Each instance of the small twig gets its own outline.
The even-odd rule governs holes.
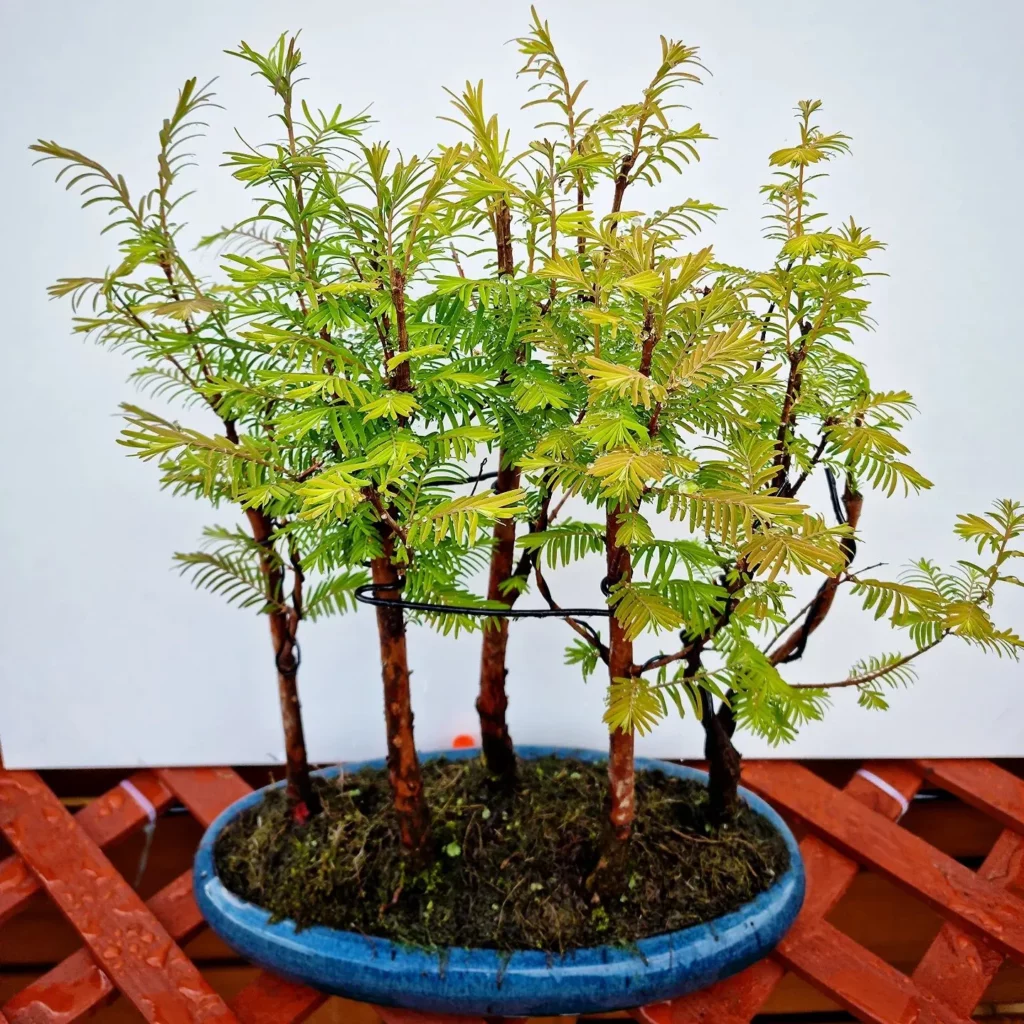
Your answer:
[[[562,613],[565,620],[575,631],[595,648],[605,663],[609,661],[609,648],[603,643],[595,630],[587,624],[583,623],[572,617],[568,610],[563,610],[554,600],[543,574],[538,560],[534,566],[534,571],[538,589],[552,611]]]
[[[571,495],[568,491],[558,503],[548,516],[548,523],[552,522],[557,516],[568,499]]]
[[[787,497],[794,497],[808,477],[811,471],[816,467],[822,456],[827,443],[827,433],[823,432],[807,469],[803,470],[799,477],[787,490]]]
[[[368,499],[380,518],[408,548],[407,532],[391,515],[385,507],[378,493],[375,488],[369,487],[363,490],[363,494]]]
[[[865,685],[881,677],[906,664],[935,647],[949,635],[949,631],[945,630],[936,640],[892,663],[862,676],[857,676],[838,681],[825,683],[796,683],[788,684],[794,689],[802,689],[825,690]]]

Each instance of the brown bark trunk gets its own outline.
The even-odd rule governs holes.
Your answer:
[[[617,729],[610,735],[609,766],[610,822],[614,838],[622,843],[629,838],[635,814],[633,753],[634,735]],[[617,507],[606,513],[606,536],[607,582],[609,587],[631,579],[631,564],[628,548],[617,546],[618,519],[621,509]],[[625,636],[624,629],[613,614],[610,619],[609,662],[609,679],[631,678],[633,663],[633,644]]]
[[[513,743],[507,726],[506,715],[508,701],[505,683],[507,675],[506,661],[509,627],[508,619],[500,619],[493,625],[486,625],[483,634],[479,694],[476,704],[480,719],[482,748],[490,772],[509,783],[515,779],[516,765]],[[494,529],[494,544],[491,557],[488,599],[511,606],[513,601],[500,587],[513,576],[516,527],[514,519],[499,520]],[[502,465],[499,469],[495,489],[499,494],[519,487],[520,470],[516,467]],[[504,461],[506,454],[502,451],[499,457]]]
[[[790,365],[777,436],[778,449],[775,459],[777,470],[772,485],[776,492],[783,496],[787,496],[786,492],[791,456],[786,447],[788,435],[793,425],[794,409],[800,394],[802,382],[802,370],[807,353],[806,335],[811,331],[811,325],[805,322],[800,325],[801,339],[789,357]]]
[[[393,270],[391,277],[391,289],[395,315],[395,324],[398,335],[398,352],[403,353],[409,351],[409,340],[405,301],[405,277],[399,270]],[[410,363],[407,359],[389,373],[389,386],[392,390],[407,392],[412,391]]]
[[[702,723],[705,733],[705,756],[708,762],[709,782],[709,821],[715,825],[721,825],[732,819],[739,806],[738,789],[741,770],[741,756],[731,742],[731,730],[715,712],[712,698],[706,690],[701,689]]]
[[[507,672],[506,660],[509,630],[509,620],[503,618],[485,626],[482,639],[479,693],[476,704],[480,722],[482,748],[489,771],[508,785],[516,778],[516,763],[513,743],[508,729],[506,717],[508,702],[506,686]],[[501,602],[510,608],[516,597],[503,592],[502,587],[513,575],[516,528],[515,519],[510,518],[497,521],[495,525],[487,599]],[[498,276],[511,276],[514,272],[511,225],[511,209],[504,200],[500,200],[495,211],[494,227]],[[495,483],[495,492],[500,494],[513,490],[520,485],[519,467],[511,466],[506,451],[502,447],[499,451],[499,468]]]
[[[388,755],[388,771],[394,809],[398,820],[402,844],[415,869],[423,868],[432,858],[431,827],[429,809],[424,796],[420,768],[415,747],[403,609],[377,606],[376,610],[383,677]],[[372,580],[379,588],[378,597],[397,600],[400,596],[398,573],[392,563],[393,541],[389,527],[379,524],[384,549],[381,556],[371,561]]]
[[[599,897],[610,898],[619,893],[626,880],[625,870],[629,849],[628,843],[635,815],[634,733],[616,729],[610,734],[608,767],[609,789],[609,815],[599,860],[588,881],[588,887]],[[607,583],[609,587],[631,578],[631,564],[628,549],[617,546],[618,516],[622,510],[617,507],[606,512],[606,529]],[[633,668],[633,646],[613,614],[610,621],[609,658],[609,681],[631,677]]]
[[[273,523],[261,509],[249,508],[246,514],[254,540],[261,547],[260,564],[267,587],[268,601],[283,609],[269,613],[268,618],[274,650],[286,757],[286,794],[295,821],[302,823],[311,815],[319,812],[320,804],[311,784],[297,684],[297,669],[295,628],[297,624],[284,609],[283,574],[273,549]]]
[[[628,154],[623,160],[615,181],[612,208],[612,215],[617,214],[621,211],[624,195],[629,182],[629,174],[636,159],[633,154]],[[617,229],[618,219],[613,219],[610,226],[612,233]]]
[[[504,200],[500,200],[497,206],[494,224],[495,228],[497,267],[499,277],[507,275],[511,276],[514,272],[514,264],[512,244],[511,219],[511,209]]]
[[[320,802],[313,789],[309,771],[297,684],[297,668],[293,643],[286,641],[278,657],[278,689],[285,740],[286,762],[286,793],[295,821],[302,823],[311,815],[320,811]]]

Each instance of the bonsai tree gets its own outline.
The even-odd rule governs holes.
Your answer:
[[[298,51],[282,41],[260,66],[282,103],[280,117],[288,135],[272,171],[256,176],[242,153],[234,158],[242,180],[272,185],[262,216],[205,240],[205,244],[224,239],[279,258],[298,269],[270,277],[236,272],[233,284],[207,282],[181,248],[180,178],[190,156],[184,148],[202,126],[198,119],[212,104],[212,93],[191,78],[180,91],[175,109],[159,131],[156,184],[150,191],[132,195],[124,178],[76,150],[43,139],[30,148],[62,165],[57,177],[86,196],[85,206],[103,205],[113,219],[103,231],[114,233],[122,261],[99,276],[62,278],[49,289],[52,296],[69,296],[76,312],[86,306],[89,315],[76,316],[75,330],[114,350],[125,350],[137,365],[129,377],[141,391],[194,412],[195,427],[125,403],[123,443],[142,459],[158,461],[164,488],[234,508],[244,523],[207,529],[205,550],[175,555],[183,573],[233,604],[265,614],[269,623],[285,741],[287,793],[297,823],[319,808],[310,780],[298,692],[299,622],[352,607],[352,590],[367,579],[364,570],[339,564],[309,587],[306,572],[326,564],[316,548],[318,540],[297,516],[303,501],[291,491],[319,468],[299,429],[282,442],[264,381],[300,366],[323,372],[338,356],[314,291],[306,292],[305,277],[315,275],[323,256],[310,233],[311,180],[320,155],[356,135],[366,118],[343,119],[339,111],[297,131],[292,108],[291,78],[299,62]],[[288,327],[312,321],[317,325],[299,354],[286,346]],[[252,320],[260,309],[273,309],[272,323],[256,328]],[[317,387],[316,373],[303,385]],[[207,431],[211,412],[218,426]]]
[[[448,118],[466,131],[473,149],[468,171],[459,184],[462,202],[476,214],[471,242],[462,244],[473,256],[491,249],[494,278],[468,279],[460,262],[458,278],[440,282],[442,289],[457,290],[465,302],[479,302],[483,318],[482,338],[500,373],[492,408],[501,433],[493,489],[498,494],[520,487],[520,461],[540,433],[577,423],[584,410],[584,392],[552,366],[535,344],[536,315],[545,318],[549,331],[562,329],[556,286],[538,273],[541,263],[565,250],[585,255],[586,238],[560,217],[567,211],[585,214],[585,201],[603,177],[614,180],[614,210],[620,210],[628,185],[639,178],[651,182],[661,164],[696,158],[695,141],[705,137],[697,124],[683,132],[669,132],[661,126],[669,109],[665,96],[685,83],[695,81],[695,49],[663,40],[661,63],[640,102],[599,120],[581,102],[584,83],[573,84],[555,49],[547,23],[532,9],[531,32],[516,41],[526,61],[521,73],[535,76],[540,95],[525,105],[554,107],[554,119],[538,127],[554,129],[552,136],[532,142],[524,154],[511,153],[509,135],[500,130],[497,116],[485,114],[482,84],[467,83],[461,95],[450,92],[458,117]],[[492,540],[487,598],[511,609],[528,588],[544,535],[562,506],[552,507],[554,479],[550,474],[539,478],[528,496],[528,534],[516,558],[516,519],[507,517],[496,524]],[[516,760],[506,718],[508,617],[501,615],[484,628],[478,701],[483,754],[492,773],[508,783],[514,780]],[[685,219],[710,213],[714,208],[689,202],[675,212]],[[516,276],[516,243],[521,243],[523,274]],[[574,628],[587,635],[586,625],[574,619]]]
[[[778,178],[763,190],[770,207],[768,237],[779,243],[779,254],[768,272],[751,272],[716,262],[710,246],[684,251],[693,223],[681,212],[625,213],[617,187],[609,213],[585,207],[561,218],[582,239],[582,251],[552,255],[538,271],[556,288],[552,302],[576,328],[556,331],[539,317],[535,336],[561,374],[585,383],[588,397],[579,422],[543,435],[521,466],[604,512],[603,522],[563,524],[530,537],[557,564],[602,549],[606,559],[605,591],[613,611],[608,641],[586,635],[567,652],[589,674],[601,660],[608,666],[609,838],[592,882],[598,889],[623,878],[621,869],[635,812],[633,738],[668,713],[668,697],[681,714],[689,706],[705,728],[711,822],[725,824],[736,811],[740,759],[730,739],[737,722],[776,742],[792,739],[801,723],[821,717],[832,689],[856,686],[862,707],[885,708],[884,687],[908,682],[915,659],[950,636],[1014,657],[1023,643],[1014,633],[994,626],[988,612],[997,582],[1021,585],[1005,568],[1024,525],[1024,507],[1004,500],[985,516],[961,516],[956,530],[990,557],[982,564],[963,560],[953,574],[923,560],[895,583],[852,573],[865,487],[887,496],[931,486],[903,457],[909,452],[897,433],[914,407],[908,392],[873,390],[863,363],[849,352],[858,329],[867,328],[867,261],[880,244],[852,220],[837,229],[823,226],[809,190],[816,166],[848,150],[847,136],[823,132],[812,122],[821,105],[811,100],[798,107],[799,140],[770,156]],[[911,635],[912,651],[867,658],[836,682],[788,683],[779,669],[800,656],[845,582],[874,610]],[[636,662],[633,645],[643,632],[681,630],[680,649]],[[835,524],[808,507],[801,488],[817,470],[827,475]],[[793,612],[792,575],[824,576],[812,601]],[[689,535],[663,534],[665,519],[681,522]],[[614,137],[621,128],[613,116],[599,123]],[[626,125],[639,123],[634,108],[620,114]]]
[[[633,738],[675,707],[702,722],[710,771],[708,823],[717,828],[735,820],[740,761],[730,737],[739,724],[780,743],[823,712],[832,688],[855,687],[864,707],[884,707],[886,686],[908,682],[916,658],[951,636],[1015,657],[1022,641],[988,616],[997,584],[1020,584],[1007,568],[1024,523],[1023,507],[1007,500],[986,515],[961,516],[957,529],[979,552],[949,573],[924,560],[895,582],[853,572],[864,489],[888,496],[931,486],[904,458],[899,429],[914,407],[908,392],[876,390],[850,347],[870,323],[863,291],[878,242],[854,222],[827,229],[809,190],[823,163],[847,151],[847,137],[817,128],[818,102],[799,105],[797,143],[770,156],[777,178],[764,189],[777,257],[764,272],[732,266],[693,240],[718,208],[692,199],[649,214],[638,187],[680,172],[706,136],[699,125],[673,128],[675,89],[697,80],[697,51],[663,38],[657,71],[637,101],[593,117],[559,61],[546,26],[535,14],[531,33],[519,42],[545,102],[559,112],[551,134],[517,156],[473,85],[452,98],[469,140],[409,159],[367,136],[368,119],[309,109],[294,96],[302,54],[285,35],[265,55],[242,42],[235,54],[272,88],[283,136],[227,154],[231,173],[255,195],[256,214],[203,240],[221,247],[223,279],[207,284],[180,255],[174,191],[191,122],[210,96],[190,81],[162,133],[157,189],[133,201],[123,181],[79,153],[47,142],[35,147],[118,215],[123,263],[99,278],[63,279],[53,290],[96,307],[78,328],[138,356],[137,382],[215,413],[222,431],[209,433],[129,405],[123,442],[142,458],[159,460],[164,486],[236,507],[249,528],[212,531],[209,550],[179,558],[198,582],[269,614],[285,720],[292,822],[301,825],[318,804],[306,767],[296,688],[298,622],[362,599],[376,606],[391,795],[406,863],[422,877],[436,850],[414,735],[406,625],[415,618],[451,634],[484,625],[479,708],[487,765],[506,783],[516,775],[506,715],[507,618],[532,577],[548,615],[565,618],[577,635],[566,656],[587,675],[607,666],[608,813],[605,839],[588,883],[598,902],[622,888],[636,806]],[[832,683],[789,683],[780,667],[799,657],[847,583],[868,608],[910,635],[909,651],[869,658]],[[550,572],[590,555],[603,558],[602,600],[583,612],[558,605]],[[679,631],[680,644],[640,661],[633,648],[642,635]],[[464,465],[486,447],[499,459],[490,491]],[[813,511],[802,488],[815,473],[825,474],[831,499],[825,513]],[[817,576],[817,595],[801,609],[790,579]],[[568,497],[589,506],[588,520],[557,519]],[[489,568],[488,597],[472,594],[471,576]],[[586,616],[609,618],[604,634]]]
[[[307,453],[302,473],[276,477],[263,494],[302,503],[301,521],[316,533],[315,558],[337,570],[367,562],[372,580],[370,602],[376,603],[391,790],[403,844],[415,865],[423,866],[434,854],[415,743],[405,631],[407,608],[434,604],[427,617],[446,630],[474,627],[481,620],[442,611],[449,604],[479,611],[489,607],[466,590],[463,579],[480,564],[471,551],[481,525],[523,512],[520,489],[454,495],[452,488],[468,478],[457,464],[495,436],[487,406],[491,369],[477,353],[475,318],[462,302],[430,288],[437,262],[451,261],[451,245],[468,217],[450,197],[473,154],[458,145],[429,158],[395,156],[387,144],[365,142],[361,121],[304,112],[297,125],[291,118],[291,90],[301,59],[294,40],[282,40],[265,56],[243,43],[237,53],[267,79],[283,102],[287,141],[228,155],[236,177],[265,191],[258,216],[227,234],[232,238],[255,225],[261,241],[278,193],[282,212],[293,218],[299,244],[228,255],[227,272],[235,287],[274,286],[250,303],[248,338],[288,356],[288,367],[265,369],[255,384],[235,379],[222,382],[226,389],[252,394],[269,413],[278,442]],[[296,304],[282,310],[279,291],[294,291]]]

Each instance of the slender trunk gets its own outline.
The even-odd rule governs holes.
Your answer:
[[[268,602],[279,608],[268,615],[274,650],[286,756],[286,794],[295,821],[301,823],[320,810],[320,803],[313,789],[307,757],[297,684],[296,629],[298,616],[290,616],[284,607],[283,572],[273,547],[273,523],[261,509],[249,508],[246,513],[253,537],[260,548],[260,564],[267,588]]]
[[[514,750],[506,719],[508,700],[505,684],[507,676],[506,657],[510,621],[503,618],[485,627],[483,634],[479,694],[476,704],[480,719],[482,747],[489,771],[507,782],[514,781],[516,766]],[[494,529],[494,544],[491,557],[488,599],[512,606],[510,595],[502,592],[502,584],[512,578],[514,564],[516,523],[511,518],[498,521]],[[494,489],[500,494],[519,487],[520,472],[517,467],[500,466]]]
[[[489,771],[508,785],[513,783],[516,775],[515,753],[506,718],[508,702],[506,687],[507,671],[506,660],[509,630],[509,619],[501,618],[483,628],[479,693],[476,704],[480,722],[482,748]],[[512,606],[514,596],[503,591],[503,585],[512,578],[514,565],[516,526],[515,519],[507,518],[495,523],[487,599]],[[497,270],[499,277],[511,276],[514,272],[511,227],[511,209],[502,199],[497,205],[494,218]],[[499,450],[499,467],[494,489],[499,494],[514,490],[520,484],[520,470],[510,464],[508,453],[502,446]],[[522,356],[521,349],[517,354],[517,362]]]
[[[731,742],[731,737],[734,726],[731,716],[716,715],[712,698],[706,690],[701,689],[702,723],[705,733],[705,757],[708,763],[709,781],[709,821],[715,825],[724,824],[733,818],[739,806],[738,788],[741,770],[741,756]]]
[[[633,762],[634,736],[616,729],[610,735],[609,766],[610,823],[615,840],[623,842],[629,838],[635,814],[635,778]],[[607,585],[611,587],[631,579],[631,562],[628,548],[617,546],[618,517],[622,510],[617,507],[606,512],[606,527]],[[633,646],[617,618],[613,614],[610,619],[609,664],[609,680],[630,678],[633,670]]]
[[[635,161],[635,155],[631,153],[624,157],[615,181],[612,208],[611,214],[615,215],[621,212],[624,194],[629,183],[629,176]],[[611,221],[610,230],[615,233],[618,222],[617,218]]]
[[[511,209],[504,200],[500,200],[497,206],[494,223],[496,246],[497,270],[499,277],[514,274],[511,223]]]
[[[388,755],[388,770],[393,804],[398,820],[402,844],[415,870],[424,867],[432,858],[430,813],[425,799],[420,768],[415,748],[404,618],[402,608],[377,606],[376,610],[383,677]],[[392,563],[393,540],[389,527],[379,524],[383,547],[383,554],[371,561],[372,580],[379,588],[378,597],[397,600],[400,596],[398,573]]]
[[[398,353],[406,353],[409,349],[409,340],[406,309],[405,277],[399,270],[393,270],[391,276],[391,289],[398,340]],[[408,359],[389,372],[388,386],[393,390],[407,392],[412,391],[410,364]]]
[[[279,651],[277,659],[278,671],[278,689],[285,740],[286,762],[286,793],[295,821],[301,824],[311,815],[320,811],[320,801],[312,787],[307,757],[297,684],[297,664],[294,641],[286,639]]]
[[[617,728],[610,733],[608,767],[609,789],[609,814],[598,862],[588,881],[588,887],[600,897],[611,898],[618,894],[625,883],[625,871],[635,810],[634,734]],[[607,510],[606,521],[607,586],[631,579],[631,564],[628,549],[617,545],[619,507]],[[633,646],[613,614],[610,621],[609,658],[609,681],[631,677],[633,669]]]

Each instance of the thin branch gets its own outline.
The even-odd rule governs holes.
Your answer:
[[[662,667],[687,658],[692,654],[696,644],[692,643],[685,646],[681,649],[673,654],[661,655],[656,656],[635,667],[634,675],[638,676],[648,671]]]
[[[302,482],[317,473],[323,468],[324,464],[322,460],[318,460],[298,473],[294,475],[295,482]]]
[[[787,496],[791,497],[795,496],[803,484],[819,462],[824,452],[828,440],[827,433],[823,431],[818,444],[807,468],[804,470],[793,484],[787,488]]]
[[[571,495],[571,492],[566,492],[558,503],[548,516],[548,524],[554,521]]]
[[[368,487],[363,490],[364,496],[368,499],[382,521],[391,529],[393,533],[401,539],[404,545],[408,548],[407,532],[392,516],[384,505],[376,488]]]
[[[777,632],[767,645],[762,648],[762,653],[767,654],[784,635],[799,621],[815,602],[817,596],[813,597],[792,616]],[[857,582],[857,577],[847,571],[839,580],[837,586],[849,582]],[[885,565],[884,561],[861,568],[860,573]]]
[[[894,670],[905,665],[938,645],[949,635],[950,631],[946,630],[935,640],[923,647],[886,666],[861,676],[855,676],[839,681],[824,683],[800,683],[788,684],[794,689],[804,689],[825,690],[865,685],[890,673]]]
[[[843,571],[825,579],[807,609],[805,618],[801,627],[790,634],[769,658],[772,664],[777,665],[797,660],[803,655],[809,637],[824,621],[832,607],[837,589],[844,580],[856,554],[856,542],[853,536],[843,538],[840,545],[845,558]],[[846,522],[852,531],[856,531],[862,508],[863,500],[861,494],[850,489],[849,480],[841,498]]]
[[[565,620],[574,630],[597,650],[602,660],[607,664],[609,660],[609,649],[601,640],[596,631],[587,624],[566,615]],[[560,607],[553,598],[538,561],[534,566],[535,576],[539,591],[550,608],[555,611],[561,611]]]

